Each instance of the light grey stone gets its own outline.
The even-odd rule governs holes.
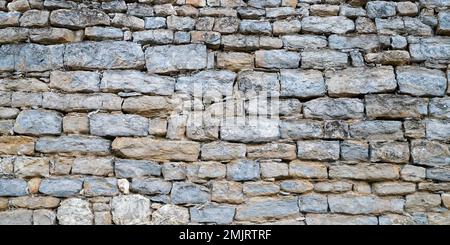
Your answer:
[[[175,182],[172,189],[171,194],[171,199],[173,204],[200,204],[208,202],[210,198],[210,193],[209,189],[203,186],[186,182]]]
[[[96,175],[101,176],[108,176],[113,174],[113,165],[114,159],[110,157],[101,158],[93,157],[77,157],[74,161],[72,167],[72,173],[75,174]]]
[[[450,140],[450,121],[446,120],[426,120],[426,135],[427,139],[434,140],[441,140],[446,141]]]
[[[257,197],[257,198],[250,199],[247,203],[237,207],[235,219],[239,221],[259,221],[272,218],[286,218],[294,216],[299,213],[298,198],[293,197],[271,198],[261,198]]]
[[[10,226],[19,225],[32,225],[32,221],[33,211],[29,210],[22,209],[18,209],[16,210],[15,210],[0,212],[0,225]]]
[[[71,198],[65,200],[61,202],[59,209],[58,207],[57,216],[60,225],[92,225],[94,216],[90,208],[90,205],[88,201],[77,198]]]
[[[213,224],[223,225],[226,224],[231,224],[233,220],[235,213],[235,208],[227,206],[210,205],[203,207],[199,208],[193,207],[195,208],[190,208],[191,219],[193,222]]]
[[[110,25],[110,20],[109,16],[105,13],[100,11],[84,8],[79,10],[73,9],[60,9],[52,11],[50,15],[50,23],[55,26],[70,28],[75,29],[80,29],[84,28],[88,26],[103,25]]]
[[[131,186],[131,191],[141,194],[147,195],[164,194],[169,194],[172,188],[172,184],[173,183],[158,179],[143,179],[139,178],[141,179],[133,179]]]
[[[37,44],[9,44],[0,46],[0,56],[4,58],[0,63],[0,71],[12,71],[31,72],[35,71],[40,72],[62,68],[63,66],[63,59],[64,45],[50,45],[46,46]]]
[[[225,119],[225,121],[221,126],[220,131],[221,139],[227,141],[233,141],[246,143],[253,142],[267,142],[275,140],[280,137],[279,129],[279,121],[274,119],[267,119],[262,117],[260,118],[251,118],[246,122],[246,118],[237,118]]]
[[[280,96],[303,98],[307,98],[323,96],[326,92],[325,82],[323,76],[321,72],[313,70],[300,71],[294,70],[281,70],[280,75]]]
[[[403,213],[403,209],[405,205],[404,199],[398,198],[381,198],[374,195],[361,195],[350,193],[351,194],[333,195],[328,195],[328,201],[331,212],[335,213],[356,214],[380,214],[386,212]]]
[[[114,196],[119,194],[119,190],[117,184],[117,179],[113,178],[96,178],[90,177],[92,178],[86,178],[84,181],[84,194],[89,197],[103,196]]]
[[[378,220],[376,216],[351,215],[331,214],[307,214],[306,219],[306,223],[309,225],[378,225]]]
[[[309,193],[311,194],[306,194],[299,196],[299,203],[298,203],[300,210],[300,212],[315,213],[326,213],[328,209],[328,205],[327,196],[325,195],[314,193]]]
[[[270,68],[281,69],[298,68],[300,64],[300,54],[295,52],[288,51],[282,50],[260,50],[255,52],[255,66],[258,67],[272,69]]]
[[[117,196],[112,199],[111,203],[113,219],[114,224],[121,225],[136,225],[149,224],[150,220],[151,213],[150,204],[150,200],[141,195],[124,195],[120,196]]]
[[[295,140],[304,139],[315,139],[319,138],[323,136],[323,122],[319,121],[307,120],[290,120],[288,121],[281,121],[280,126],[280,130],[281,138],[286,139],[291,139]]]
[[[55,178],[51,179],[46,179],[42,180],[39,190],[39,192],[48,195],[58,197],[67,197],[74,196],[78,195],[82,188],[83,181],[80,179],[58,178]]]
[[[60,90],[68,92],[99,92],[100,74],[96,72],[76,71],[72,72],[52,71],[50,74],[50,82],[48,86],[51,88]]]
[[[197,70],[206,68],[207,58],[206,46],[199,44],[192,44],[188,45],[173,46],[171,45],[150,47],[145,50],[146,65],[149,72],[158,73],[164,73],[173,72],[181,70]]]
[[[36,143],[36,151],[46,153],[90,153],[105,154],[109,153],[111,145],[110,141],[100,138],[92,136],[62,136],[57,138],[43,137],[38,139]]]
[[[116,159],[115,159],[115,167],[114,169],[116,177],[123,178],[136,178],[140,177],[161,176],[161,167],[156,161],[140,160]]]
[[[106,41],[102,42],[92,42],[72,43],[65,46],[64,61],[65,66],[71,69],[88,69],[92,70],[97,69],[131,69],[135,68],[138,69],[143,68],[145,63],[144,54],[140,46],[140,45],[134,43],[119,41]]]
[[[302,58],[301,67],[306,69],[308,68],[324,70],[325,69],[342,68],[347,66],[348,60],[348,54],[346,53],[336,51],[332,50],[328,50],[324,49],[325,50],[313,51],[306,51],[302,52],[301,56]]]
[[[446,80],[445,75],[442,71],[434,69],[429,69],[420,67],[405,66],[397,68],[397,77],[399,88],[400,93],[404,93],[409,94],[416,96],[441,96],[445,95],[446,84]]]
[[[306,35],[288,35],[282,36],[283,43],[284,45],[287,49],[296,50],[306,50],[324,48],[328,45],[327,39],[325,37],[305,34]]]
[[[319,119],[339,119],[343,120],[348,119],[358,119],[364,117],[364,105],[362,101],[358,99],[354,99],[340,98],[336,99],[326,98],[321,98],[313,100],[304,103],[304,114],[306,118]]]
[[[250,160],[235,160],[228,164],[227,165],[227,179],[237,181],[245,181],[256,180],[260,179],[260,166],[258,162]]]
[[[329,177],[332,178],[343,179],[366,180],[378,181],[383,180],[394,180],[399,178],[400,167],[389,164],[378,163],[374,164],[365,164],[361,163],[356,165],[342,165],[330,166],[329,171]]]
[[[189,223],[190,216],[189,215],[189,211],[187,208],[181,207],[171,204],[165,204],[165,205],[159,208],[159,209],[152,213],[152,224],[157,225],[185,225]]]
[[[42,135],[57,135],[61,133],[62,129],[62,117],[59,113],[54,111],[38,110],[23,110],[18,116],[16,122],[14,126],[14,131],[19,134]]]
[[[332,141],[314,140],[316,141],[310,140],[312,141],[297,141],[297,148],[298,158],[304,160],[315,160],[324,161],[329,160],[331,161],[339,159],[340,150],[339,141]]]
[[[347,68],[343,70],[325,72],[325,78],[328,90],[329,96],[343,96],[385,92],[390,92],[396,90],[397,84],[393,68],[386,66],[374,68]]]
[[[319,33],[319,34],[326,33],[344,34],[354,30],[355,26],[354,22],[346,17],[340,16],[330,16],[324,17],[312,16],[308,16],[302,19],[302,30],[306,32]]]
[[[24,196],[28,194],[27,186],[27,182],[21,179],[7,179],[1,178],[0,181],[0,196]]]
[[[137,115],[117,114],[95,114],[90,117],[90,131],[92,135],[103,136],[144,136],[148,135],[148,119]]]

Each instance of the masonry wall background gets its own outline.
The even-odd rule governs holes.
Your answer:
[[[241,224],[256,223],[279,224],[450,224],[450,90],[449,86],[450,38],[450,0],[393,1],[337,0],[166,0],[113,1],[0,0],[0,224]],[[245,124],[236,125],[223,123],[230,117]],[[267,98],[270,103],[254,103]],[[194,88],[203,88],[199,95]]]

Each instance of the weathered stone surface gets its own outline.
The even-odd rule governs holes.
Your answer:
[[[402,140],[403,136],[402,123],[398,121],[386,121],[379,120],[375,121],[361,121],[350,124],[349,129],[350,127],[350,133],[351,137],[356,139],[373,140]]]
[[[159,115],[163,116],[167,113],[166,110],[170,108],[169,100],[165,97],[161,96],[140,96],[138,97],[133,97],[125,99],[122,106],[122,110],[127,113],[139,114],[145,116],[152,116]]]
[[[434,98],[430,100],[429,107],[429,111],[430,115],[436,118],[446,119],[450,119],[450,99],[447,97],[443,98]]]
[[[421,180],[425,179],[426,175],[426,169],[424,168],[412,165],[407,165],[403,167],[401,171],[401,178],[406,181],[417,182],[421,181]]]
[[[9,225],[7,226],[14,225],[31,225],[32,223],[32,219],[33,211],[29,210],[22,209],[18,209],[16,210],[15,210],[0,212],[0,225]]]
[[[157,140],[149,138],[116,138],[112,144],[112,149],[119,154],[125,157],[140,159],[148,158],[156,160],[192,161],[196,161],[199,155],[200,149],[200,144],[195,142],[185,141],[175,141]]]
[[[157,162],[144,160],[135,160],[119,159],[115,159],[114,169],[116,177],[125,178],[150,177],[151,176],[161,176],[161,166]]]
[[[206,46],[198,44],[190,44],[192,45],[171,46],[173,45],[150,47],[145,50],[146,65],[149,72],[158,73],[163,73],[174,72],[180,70],[196,70],[206,68],[207,59]]]
[[[307,214],[306,219],[306,223],[309,225],[377,225],[378,221],[377,217],[373,216],[353,215],[328,214]]]
[[[258,181],[256,182],[247,182],[243,184],[243,189],[242,189],[245,195],[250,197],[261,196],[270,196],[276,194],[280,192],[280,186],[270,182]]]
[[[50,74],[50,82],[49,87],[52,88],[68,92],[99,92],[100,74],[96,72],[92,72],[78,71],[72,72],[52,71]]]
[[[441,167],[443,168],[435,168],[427,169],[427,174],[426,174],[428,179],[439,181],[443,181],[447,182],[450,181],[450,168],[446,167]]]
[[[97,27],[89,27],[85,28],[85,37],[90,40],[96,41],[113,40],[122,40],[124,35],[121,29],[112,27],[99,27],[95,26]]]
[[[33,213],[33,225],[55,225],[56,223],[56,215],[54,211],[45,209],[41,209],[39,210],[35,210]]]
[[[337,71],[329,71],[325,72],[325,79],[327,86],[329,96],[342,96],[386,92],[394,91],[397,86],[394,71],[392,67],[382,66],[384,67],[370,68],[349,68]]]
[[[408,163],[410,158],[409,144],[406,142],[370,142],[371,156],[371,161],[376,162],[383,162],[404,163]]]
[[[413,43],[409,45],[409,49],[411,56],[412,61],[438,60],[444,60],[449,59],[450,55],[450,45],[448,44],[449,38],[445,37],[431,37],[429,38],[425,38],[421,39],[418,43]]]
[[[284,191],[292,193],[305,193],[313,190],[314,186],[309,181],[301,180],[285,180],[280,183],[280,187],[282,191]]]
[[[61,202],[59,209],[58,207],[57,216],[60,225],[93,225],[93,214],[90,208],[89,202],[81,199],[75,198],[71,198],[65,200]]]
[[[402,213],[405,205],[405,200],[398,198],[381,198],[374,195],[362,195],[350,193],[351,194],[335,195],[328,195],[328,201],[331,212],[335,213],[356,214],[378,214],[386,212]]]
[[[0,56],[4,57],[0,63],[0,71],[17,71],[28,72],[37,71],[39,72],[62,68],[63,66],[63,58],[64,46],[60,45],[51,45],[47,46],[35,44],[9,44],[0,46]]]
[[[240,158],[244,158],[246,153],[246,146],[243,144],[230,143],[222,142],[213,142],[206,144],[202,145],[201,152],[201,156],[202,160],[226,161]]]
[[[86,178],[84,181],[84,194],[89,197],[102,196],[114,196],[119,194],[119,190],[117,186],[117,179],[113,178]]]
[[[39,190],[39,192],[48,195],[58,197],[67,197],[74,196],[78,195],[82,188],[83,181],[80,179],[58,178],[55,178],[51,179],[46,179],[42,180]]]
[[[218,68],[230,70],[234,71],[238,71],[248,69],[250,69],[254,67],[254,59],[253,55],[245,53],[239,52],[222,52],[217,54],[217,64]]]
[[[248,122],[245,118],[237,118],[225,119],[225,121],[222,125],[220,131],[221,139],[227,141],[233,141],[246,143],[249,142],[266,142],[278,139],[280,135],[278,128],[279,123],[278,120],[268,119],[260,117],[262,118],[249,118]]]
[[[133,179],[131,186],[131,191],[146,195],[163,194],[169,194],[172,188],[172,184],[169,182],[158,179],[154,178],[156,179]]]
[[[228,181],[214,181],[212,185],[212,193],[211,200],[215,202],[222,203],[227,203],[236,204],[243,203],[244,201],[243,187],[241,183]]]
[[[308,162],[296,160],[295,160],[289,163],[289,175],[294,177],[305,178],[311,178],[324,179],[328,177],[327,169],[326,165],[320,163],[314,162]]]
[[[35,139],[34,139],[30,137],[22,136],[0,136],[0,154],[19,155],[31,155],[34,153],[35,143]]]
[[[114,224],[121,225],[134,225],[149,224],[150,220],[151,213],[150,204],[150,200],[140,195],[125,195],[113,197],[111,203],[113,219]]]
[[[286,36],[282,36],[282,38],[284,46],[291,50],[305,50],[322,48],[326,47],[328,43],[326,38],[321,36],[311,35],[284,35]]]
[[[232,72],[228,71],[203,71],[190,76],[183,76],[178,78],[175,87],[176,91],[178,91],[189,94],[195,97],[216,98],[220,98],[223,96],[229,96],[232,94],[233,84],[236,78],[236,74]]]
[[[416,140],[411,142],[411,155],[414,163],[416,164],[428,166],[439,166],[448,165],[450,161],[450,150],[448,145],[439,142],[433,141],[420,140]]]
[[[267,51],[255,51],[255,66],[258,67],[272,69],[270,68],[281,69],[298,68],[300,64],[300,54],[295,52],[291,52],[282,50],[273,50]]]
[[[25,110],[20,113],[17,118],[16,122],[14,126],[14,131],[19,134],[42,135],[57,135],[61,133],[62,129],[62,118],[60,114],[56,112],[52,111],[38,110]]]
[[[327,196],[322,194],[310,193],[311,194],[306,194],[299,196],[299,200],[298,204],[300,209],[300,212],[315,213],[326,213],[328,209],[328,205]]]
[[[269,143],[262,145],[255,145],[247,146],[247,157],[253,159],[276,159],[291,160],[296,158],[296,147],[295,145],[279,143]]]
[[[189,211],[187,208],[181,207],[171,204],[166,204],[154,212],[152,214],[152,224],[157,225],[184,225],[188,223],[189,223]]]
[[[201,204],[209,201],[210,197],[210,193],[209,189],[203,186],[186,182],[175,182],[173,186],[171,193],[171,200],[173,204]]]
[[[190,209],[191,219],[193,222],[213,224],[223,225],[232,223],[235,213],[235,208],[226,206],[209,205],[211,206],[207,206],[200,208],[195,208],[195,207]]]
[[[402,182],[382,182],[380,183],[374,183],[373,186],[374,193],[381,196],[390,195],[404,195],[408,194],[413,193],[416,191],[416,186],[414,183]]]
[[[243,181],[258,180],[260,177],[260,166],[258,162],[250,160],[235,160],[228,164],[227,165],[227,179],[235,181]]]
[[[397,166],[389,164],[378,163],[374,164],[365,164],[361,163],[356,165],[342,165],[330,166],[329,171],[329,177],[335,179],[343,179],[366,180],[374,181],[389,180],[394,180],[399,178],[400,174],[400,168]]]
[[[291,197],[285,197],[280,199],[268,198],[254,198],[249,200],[246,204],[242,205],[237,208],[236,213],[235,219],[245,221],[259,221],[272,218],[284,218],[294,216],[298,214],[299,210],[297,202],[297,198]]]
[[[392,119],[403,118],[419,118],[427,114],[428,108],[428,101],[424,99],[407,96],[399,95],[369,95],[365,97],[366,105],[366,112],[369,118],[375,119],[378,118],[388,118]]]
[[[52,25],[69,28],[75,29],[79,29],[84,28],[88,26],[101,25],[110,25],[110,19],[108,15],[100,11],[96,10],[84,9],[79,10],[63,9],[53,11],[50,15],[50,22]]]
[[[338,141],[322,141],[320,140],[314,141],[297,141],[297,150],[298,158],[302,160],[309,160],[328,161],[339,160],[340,147]]]
[[[321,119],[354,119],[363,118],[364,114],[364,105],[362,101],[358,99],[350,99],[340,98],[336,99],[324,98],[321,98],[306,102],[304,105],[304,113],[306,118]]]
[[[280,130],[281,138],[286,139],[291,139],[295,140],[304,139],[314,139],[319,138],[323,136],[323,122],[310,120],[291,120],[287,121],[282,121],[280,125]]]
[[[280,77],[280,96],[292,97],[303,98],[307,98],[323,96],[326,92],[325,84],[322,73],[317,71],[311,70],[302,71],[292,70],[281,70]]]
[[[264,178],[277,178],[284,177],[288,176],[288,164],[284,163],[274,162],[268,161],[264,161],[260,163],[261,176]]]
[[[4,178],[0,179],[0,196],[24,196],[28,194],[27,188],[27,184],[24,180],[18,179],[2,179]]]
[[[14,164],[14,174],[18,177],[49,177],[49,159],[45,158],[25,157],[19,157],[15,159]]]
[[[381,45],[380,41],[376,35],[367,35],[349,36],[335,35],[331,35],[329,38],[329,45],[331,49],[344,49],[342,50],[358,48],[359,49],[370,50],[374,50],[378,49]]]
[[[106,157],[106,158],[81,157],[80,157],[74,160],[72,167],[72,173],[75,174],[82,174],[91,175],[106,176],[111,175],[113,172],[113,158]]]
[[[102,80],[100,85],[100,89],[104,92],[139,92],[144,94],[157,95],[169,95],[173,94],[175,85],[175,79],[168,77],[160,76],[133,71],[108,71],[103,74]]]
[[[342,16],[319,17],[315,16],[308,16],[302,19],[302,30],[306,32],[319,33],[317,34],[327,33],[344,34],[351,31],[355,30],[355,25],[352,20]]]
[[[348,54],[346,53],[336,51],[332,50],[321,50],[319,51],[306,51],[301,54],[302,59],[301,63],[301,67],[305,69],[311,68],[312,69],[320,69],[318,70],[337,68],[342,68],[346,66],[348,62]]]
[[[144,54],[139,44],[119,41],[106,41],[104,42],[91,42],[75,43],[66,45],[64,55],[64,62],[67,67],[71,69],[130,69],[134,68],[139,69],[143,67],[145,62],[144,59]]]
[[[110,141],[100,138],[92,136],[62,136],[57,138],[43,137],[38,139],[36,143],[36,151],[46,153],[91,153],[104,154],[109,153],[110,149]]]
[[[441,203],[441,199],[439,194],[434,194],[423,192],[416,192],[418,193],[411,194],[406,196],[406,198],[405,209],[409,211],[420,212],[427,211],[431,211],[435,208],[439,207]]]
[[[36,196],[37,197],[24,196],[23,197],[19,197],[11,199],[11,206],[17,207],[20,208],[37,209],[48,208],[50,209],[58,207],[60,203],[60,199],[53,197],[43,197],[45,196],[40,197]]]
[[[117,110],[121,110],[122,101],[123,101],[120,97],[114,94],[103,93],[101,94],[65,94],[49,92],[43,94],[43,107],[45,108],[63,111],[70,111],[68,112],[77,111],[106,110],[110,111]]]
[[[446,80],[445,75],[442,71],[424,68],[409,66],[411,67],[403,67],[397,68],[397,78],[399,86],[400,92],[417,96],[443,96],[445,93],[446,84],[445,81]]]
[[[314,189],[314,191],[322,193],[339,193],[346,192],[352,190],[353,186],[351,182],[335,180],[324,182],[319,182],[315,184]]]
[[[96,114],[90,117],[90,131],[92,135],[103,136],[144,136],[148,135],[148,119],[140,116],[135,115],[115,114]]]

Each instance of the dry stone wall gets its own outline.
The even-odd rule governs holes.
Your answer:
[[[247,224],[251,223],[316,225],[321,224],[450,224],[450,73],[450,0],[392,1],[340,0],[129,0],[74,1],[48,0],[0,0],[0,224]]]

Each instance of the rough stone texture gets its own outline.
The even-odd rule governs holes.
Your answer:
[[[151,211],[150,206],[150,200],[140,195],[125,195],[113,197],[111,203],[113,219],[114,224],[121,225],[132,225],[149,224],[150,220]]]
[[[32,224],[37,225],[72,224],[107,225],[111,224],[198,225],[221,224],[368,225],[450,224],[450,66],[450,0],[391,1],[343,0],[109,0],[94,1],[20,0],[0,0],[0,224]]]

